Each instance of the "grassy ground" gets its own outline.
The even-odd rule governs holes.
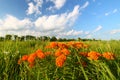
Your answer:
[[[83,42],[88,45],[90,46],[88,48],[84,48],[76,49],[71,47],[67,49],[71,52],[70,53],[66,58],[67,58],[64,63],[62,67],[58,67],[55,62],[56,58],[56,57],[52,55],[54,54],[56,49],[46,49],[45,47],[47,44],[48,46],[50,42],[30,41],[23,42],[7,41],[3,41],[5,42],[0,42],[0,80],[119,80],[120,78],[120,41],[89,41]],[[35,63],[33,67],[29,67],[29,63],[26,61],[24,61],[20,64],[18,64],[18,60],[24,55],[29,55],[39,49],[40,49],[44,52],[50,51],[53,54],[47,56],[43,59],[36,58],[35,61]],[[91,52],[89,51],[94,51],[99,53],[102,54],[105,52],[107,52],[114,53],[116,57],[112,60],[104,59],[106,58],[101,57],[97,60],[91,60],[87,58],[84,56],[79,55],[80,52]]]

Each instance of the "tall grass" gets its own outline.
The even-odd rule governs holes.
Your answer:
[[[23,55],[32,53],[36,51],[38,49],[40,49],[44,51],[49,51],[49,50],[44,48],[45,46],[49,44],[49,42],[35,41],[17,42],[19,41],[3,41],[5,42],[0,42],[0,80],[119,80],[120,78],[120,41],[92,41],[84,42],[90,46],[88,49],[81,49],[77,50],[72,48],[69,49],[71,53],[67,58],[64,65],[61,67],[57,67],[55,64],[55,57],[49,55],[43,59],[38,59],[38,57],[35,61],[35,64],[33,68],[31,68],[28,66],[28,62],[24,62],[19,65],[18,66],[18,61]],[[117,57],[113,60],[108,60],[104,58],[100,57],[102,58],[99,60],[90,60],[83,56],[81,56],[80,57],[79,52],[87,52],[92,51],[96,51],[100,53],[107,52],[111,52],[115,54],[116,56]],[[83,65],[83,62],[87,63],[86,64],[86,66]],[[54,49],[53,48],[52,53],[54,53]]]

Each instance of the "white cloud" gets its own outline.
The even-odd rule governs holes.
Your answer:
[[[64,33],[64,35],[71,36],[72,35],[76,36],[82,34],[84,32],[82,31],[78,31],[71,29],[73,30],[67,31],[69,32]]]
[[[36,10],[36,9],[33,3],[32,2],[27,5],[29,6],[27,11],[27,15],[33,14]]]
[[[117,30],[113,30],[109,33],[112,34],[120,33],[120,29],[115,29]]]
[[[28,34],[38,36],[44,36],[42,35],[49,36],[53,36],[53,35],[57,37],[58,35],[58,37],[61,36],[59,37],[68,36],[75,36],[85,33],[82,30],[78,31],[72,29],[72,27],[74,24],[76,20],[80,14],[81,7],[78,5],[77,4],[71,12],[66,12],[61,14],[49,15],[44,15],[39,17],[34,21],[29,20],[31,19],[26,18],[21,20],[17,18],[16,17],[11,15],[7,15],[4,19],[0,19],[0,32],[1,30],[0,34],[4,34],[8,33],[9,34],[26,35]],[[39,11],[37,8],[36,10],[36,5],[39,4],[39,8],[41,4],[41,8],[42,7],[42,3],[39,3],[38,2],[43,0],[35,0],[33,1],[37,3],[35,4],[32,2],[29,3],[29,6],[27,14],[37,14],[37,10],[38,10],[39,13]],[[82,7],[84,9],[89,3],[86,2]]]
[[[90,32],[91,31],[86,31],[84,32],[85,36],[85,38],[92,38],[97,34],[95,33],[99,31],[103,28],[102,27],[101,25],[97,25],[99,26],[94,30]]]
[[[112,15],[110,14],[114,14],[119,11],[118,10],[118,9],[114,9],[113,11],[107,12],[106,11],[105,16]]]
[[[87,39],[92,38],[92,34],[88,34],[85,38],[89,38]]]
[[[89,2],[87,0],[84,5],[79,8],[82,9],[86,8],[89,4]]]
[[[54,6],[50,6],[48,9],[48,10],[52,10],[57,9],[58,10],[63,7],[66,1],[67,0],[49,0],[54,3]]]
[[[20,20],[13,16],[9,15],[7,15],[5,19],[1,20],[0,21],[0,28],[1,32],[3,30],[7,31],[5,30],[17,30],[26,29],[30,28],[32,24],[30,20],[26,18],[22,20]]]
[[[106,15],[104,16],[108,16],[110,13],[111,12],[108,12],[104,14]]]
[[[102,26],[100,25],[92,32],[96,32],[102,29]]]
[[[72,30],[67,31],[60,33],[57,34],[57,38],[61,38],[62,36],[62,38],[65,37],[75,37],[83,34],[83,31],[81,30],[77,31],[72,29]]]
[[[76,5],[73,10],[74,11],[72,11],[68,13],[67,12],[62,14],[55,15],[45,16],[40,17],[36,20],[32,22],[31,21],[31,20],[26,18],[21,20],[15,17],[16,16],[9,15],[5,15],[7,16],[3,19],[0,19],[0,35],[11,34],[22,35],[26,35],[28,34],[30,35],[41,36],[39,35],[44,36],[42,35],[49,36],[53,36],[51,35],[59,36],[64,33],[64,36],[66,33],[66,36],[72,35],[75,36],[82,33],[82,31],[80,31],[70,30],[72,26],[78,17],[79,13],[80,15],[79,9],[79,5]]]
[[[113,13],[115,13],[119,10],[117,9],[115,9],[114,8]]]
[[[86,31],[85,34],[87,35],[91,32],[88,31]]]
[[[43,13],[40,11],[40,9],[42,7],[42,4],[43,4],[43,0],[34,0],[34,3],[33,2],[28,3],[28,9],[26,11],[27,12],[27,15],[30,15],[35,13],[37,15]],[[35,4],[34,4],[35,3]]]
[[[36,29],[44,32],[45,31],[52,31],[50,30],[54,31],[53,30],[57,31],[61,31],[66,29],[67,28],[71,27],[73,25],[79,14],[79,5],[76,5],[73,10],[73,11],[69,13],[65,13],[57,15],[43,16],[38,18],[35,22]]]

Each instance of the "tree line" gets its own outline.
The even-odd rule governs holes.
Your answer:
[[[97,41],[94,39],[87,39],[77,38],[78,39],[71,38],[73,39],[61,38],[58,39],[54,36],[51,37],[47,36],[40,36],[38,37],[30,35],[22,36],[14,35],[9,34],[5,35],[5,37],[0,37],[0,41],[30,41],[34,40],[47,41],[77,41],[75,40],[82,41]]]

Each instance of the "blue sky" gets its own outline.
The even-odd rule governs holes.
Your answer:
[[[120,39],[120,0],[0,0],[0,36],[3,36],[7,34],[16,34],[20,36],[25,35],[44,36],[55,36],[58,38],[79,38],[77,37],[85,38],[106,39],[104,40],[115,39]]]

